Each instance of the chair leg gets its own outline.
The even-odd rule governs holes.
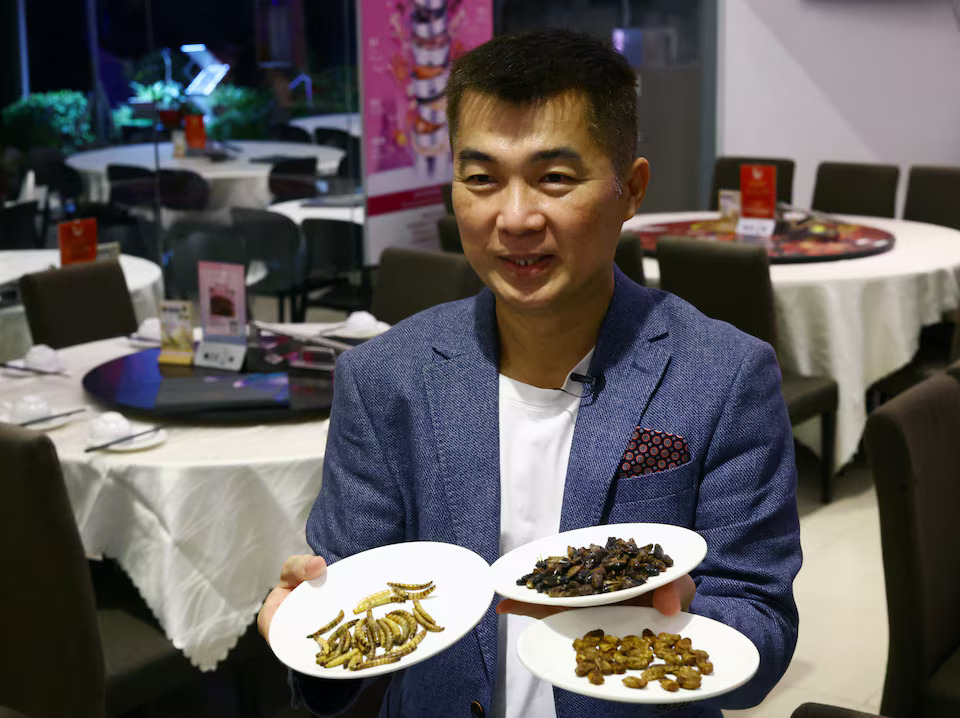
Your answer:
[[[830,503],[832,499],[836,442],[836,411],[821,414],[821,497],[824,504]]]

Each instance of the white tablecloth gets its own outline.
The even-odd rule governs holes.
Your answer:
[[[26,394],[43,395],[54,409],[87,405],[91,411],[48,433],[56,445],[86,552],[114,558],[133,581],[174,645],[201,669],[210,670],[223,659],[254,620],[263,599],[277,581],[283,560],[291,554],[310,552],[305,539],[305,520],[319,489],[328,422],[322,419],[269,425],[167,428],[168,439],[159,447],[134,453],[84,452],[89,423],[98,411],[82,390],[80,380],[88,370],[112,358],[137,350],[124,339],[111,339],[59,351],[70,377],[13,378],[0,374],[0,401],[13,401]]]
[[[334,174],[343,154],[342,150],[310,144],[270,141],[236,141],[229,144],[240,148],[240,152],[230,151],[231,159],[215,162],[203,157],[173,158],[172,143],[159,143],[159,166],[163,168],[192,170],[208,180],[210,191],[207,218],[211,215],[228,221],[230,206],[264,208],[270,204],[271,198],[268,185],[268,177],[271,167],[270,162],[252,162],[251,159],[274,156],[318,157],[318,174]],[[134,144],[101,149],[74,154],[66,161],[85,176],[92,200],[105,201],[109,196],[109,185],[106,174],[107,164],[133,165],[151,169],[157,168],[153,144]]]
[[[159,315],[159,303],[163,298],[163,282],[161,268],[154,263],[138,257],[121,256],[120,261],[129,290],[138,322]],[[0,252],[0,285],[15,282],[25,274],[41,271],[60,264],[58,250],[10,250]],[[23,306],[17,305],[0,309],[0,361],[22,357],[33,343],[31,337]]]
[[[806,374],[832,376],[839,384],[839,405],[837,421],[837,468],[853,458],[866,421],[865,392],[874,382],[907,364],[917,351],[921,327],[940,321],[944,313],[960,305],[960,231],[929,224],[871,217],[847,217],[851,221],[889,231],[897,238],[893,249],[883,254],[856,259],[809,263],[771,265],[771,279],[774,287],[778,328],[778,353],[784,367]],[[715,213],[685,213],[639,214],[624,224],[624,230],[646,225],[714,217]],[[801,426],[796,433],[799,439],[819,452],[818,427]],[[656,259],[644,259],[644,271],[649,284],[656,286],[660,276]]]
[[[344,130],[357,137],[362,137],[362,127],[360,113],[337,113],[335,114],[321,115],[298,118],[291,120],[289,124],[305,129],[312,134],[316,128],[320,127]]]

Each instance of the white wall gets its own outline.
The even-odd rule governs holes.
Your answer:
[[[817,164],[823,160],[894,163],[902,166],[898,208],[902,207],[908,167],[913,164],[960,165],[960,30],[950,0],[719,0],[718,99],[718,154],[792,157],[796,162],[794,202],[809,207]]]

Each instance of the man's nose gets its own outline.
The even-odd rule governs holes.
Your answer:
[[[534,188],[524,181],[515,181],[508,184],[502,192],[497,224],[497,228],[504,232],[512,234],[524,234],[542,231],[545,225],[545,218],[539,195]]]

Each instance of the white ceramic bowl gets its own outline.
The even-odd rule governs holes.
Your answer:
[[[106,412],[94,419],[90,424],[88,439],[90,446],[109,442],[131,434],[131,424],[123,415],[117,412]]]
[[[48,402],[40,396],[31,394],[23,396],[14,404],[12,415],[13,420],[18,423],[33,420],[47,416],[50,412],[50,408]]]
[[[45,371],[56,372],[61,370],[62,366],[57,352],[49,346],[44,344],[31,346],[24,358],[25,365],[30,368]]]

